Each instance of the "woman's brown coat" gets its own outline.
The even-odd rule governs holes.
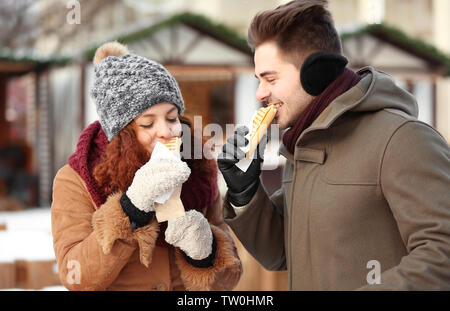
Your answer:
[[[232,238],[222,218],[222,203],[219,194],[205,216],[208,220],[217,242],[217,247],[214,265],[208,268],[197,268],[187,263],[179,249],[172,247],[160,247],[155,244],[158,234],[159,226],[155,218],[146,226],[132,232],[128,218],[123,212],[119,201],[122,193],[111,194],[98,211],[81,176],[67,164],[58,171],[54,181],[51,213],[54,248],[62,284],[71,290],[230,290],[235,287],[242,273],[242,267]]]

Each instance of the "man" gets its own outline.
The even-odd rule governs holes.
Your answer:
[[[347,61],[341,54],[341,44],[330,14],[325,8],[327,0],[298,0],[259,14],[252,20],[247,41],[254,50],[255,73],[260,82],[256,95],[257,99],[267,105],[281,104],[274,121],[285,131],[279,153],[287,159],[283,174],[282,187],[269,198],[259,178],[262,160],[261,149],[246,172],[233,165],[245,156],[241,148],[247,144],[247,128],[238,128],[233,136],[228,139],[218,159],[218,164],[228,187],[224,208],[224,218],[250,253],[268,270],[289,270],[289,290],[351,290],[355,289],[408,290],[450,289],[450,153],[448,144],[435,129],[417,120],[418,106],[412,95],[397,87],[390,76],[371,67],[364,68],[355,73],[345,67]]]

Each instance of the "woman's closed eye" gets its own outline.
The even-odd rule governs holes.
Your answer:
[[[176,123],[178,121],[178,117],[174,117],[176,118],[168,119],[166,120],[171,123]],[[141,127],[146,128],[151,128],[153,125],[153,123],[149,123],[151,124],[146,124],[140,125]]]
[[[141,127],[146,128],[151,128],[153,126],[153,122],[152,124],[142,125],[140,125]]]

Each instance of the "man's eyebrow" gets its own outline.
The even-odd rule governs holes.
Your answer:
[[[141,116],[144,117],[152,117],[155,115],[151,113],[147,113]],[[173,110],[177,109],[177,107],[173,107],[168,111],[165,113],[168,114],[172,112]]]
[[[264,78],[265,76],[273,74],[277,74],[279,72],[273,71],[266,71],[264,72],[259,75],[261,78]],[[257,75],[255,73],[255,77],[258,79],[259,79]]]

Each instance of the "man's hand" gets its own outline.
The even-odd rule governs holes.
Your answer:
[[[244,136],[250,131],[245,125],[236,129],[235,133],[227,139],[227,141],[223,147],[223,152],[218,157],[218,166],[228,186],[228,196],[230,203],[236,206],[242,206],[248,204],[253,197],[259,185],[259,176],[261,172],[261,167],[263,160],[263,154],[267,139],[267,135],[263,137],[255,152],[253,159],[247,171],[244,172],[238,168],[235,164],[245,157],[245,153],[239,148],[245,146],[250,142]]]

